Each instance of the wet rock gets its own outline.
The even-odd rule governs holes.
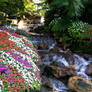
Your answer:
[[[53,84],[49,81],[48,81],[43,85],[50,88],[53,88]]]
[[[62,49],[57,46],[55,46],[49,51],[55,53],[56,53],[60,51]]]
[[[90,76],[92,76],[92,64],[91,64],[87,66],[85,73]]]
[[[48,88],[53,88],[53,84],[51,83],[50,79],[44,76],[42,76],[42,82],[43,86],[47,87]]]
[[[92,58],[92,55],[88,54],[81,53],[77,53],[81,56],[86,60],[90,60],[88,59]]]
[[[40,92],[52,92],[52,89],[50,89],[44,86],[41,86]]]
[[[60,91],[54,90],[51,92],[58,92]]]
[[[92,92],[92,83],[86,79],[78,76],[73,76],[75,77],[70,77],[70,78],[68,82],[68,88],[70,88],[70,89],[75,91],[78,92]]]
[[[40,92],[52,92],[53,88],[53,85],[49,78],[45,77],[47,76],[42,76],[42,84]]]
[[[83,55],[84,59],[89,60],[90,57],[92,57],[92,55],[85,54]]]
[[[55,60],[51,65],[56,66],[58,66],[58,64]]]
[[[43,43],[40,43],[38,47],[38,49],[42,50],[46,49],[45,50],[49,48],[47,44]]]
[[[75,63],[75,61],[72,53],[70,52],[72,51],[68,51],[65,53],[63,53],[63,55],[67,61],[68,61],[69,65],[74,65]]]
[[[59,78],[68,76],[71,77],[69,76],[73,76],[77,75],[76,68],[76,66],[74,65],[67,66],[61,67],[50,65],[51,66],[46,66],[45,68],[45,72],[50,75],[51,75],[51,74],[57,78]]]

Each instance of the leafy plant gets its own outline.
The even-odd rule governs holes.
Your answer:
[[[61,41],[66,42],[71,40],[72,39],[67,36],[68,35],[63,35],[60,39]]]
[[[49,25],[49,31],[50,29],[53,33],[62,32],[67,34],[67,29],[69,25],[70,25],[72,21],[74,21],[78,20],[78,19],[81,15],[81,13],[84,7],[84,5],[83,5],[86,0],[46,0],[47,5],[48,3],[49,8],[45,15],[45,24],[48,28]]]
[[[7,15],[12,16],[10,15],[15,15],[21,13],[24,9],[24,5],[22,0],[0,0],[0,11],[6,14]]]
[[[77,39],[77,38],[81,38],[83,36],[82,33],[86,31],[83,29],[87,24],[88,26],[88,24],[81,21],[74,21],[76,22],[72,22],[70,26],[68,28],[68,32],[71,37]]]
[[[54,14],[58,14],[61,18],[62,16],[64,17],[65,15],[66,17],[68,16],[68,17],[75,17],[75,16],[80,16],[81,15],[81,11],[83,9],[84,6],[83,6],[83,3],[85,0],[46,0],[46,3],[49,5],[49,8],[47,12],[50,11],[51,12],[53,11],[54,12]],[[67,15],[67,16],[66,16]]]
[[[58,32],[66,30],[68,26],[69,18],[66,18],[66,21],[64,16],[62,19],[61,17],[57,18],[56,18],[50,22],[49,26],[51,30],[51,31]]]
[[[84,33],[80,34],[87,39],[90,39],[92,42],[92,25],[87,25],[82,29],[84,29]]]

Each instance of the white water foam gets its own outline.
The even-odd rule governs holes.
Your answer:
[[[64,83],[54,78],[50,78],[50,80],[53,85],[53,89],[58,90],[56,91],[64,92],[64,90],[68,90],[68,89],[64,84]]]

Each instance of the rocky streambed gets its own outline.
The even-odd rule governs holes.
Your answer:
[[[41,72],[42,82],[43,86],[41,88],[40,92],[92,92],[92,61],[92,55],[85,54],[81,54],[73,53],[69,50],[64,51],[62,48],[58,47],[58,45],[56,41],[53,38],[45,36],[31,36],[30,38],[36,45],[36,47],[38,51],[41,58],[42,62],[40,66]]]
[[[34,34],[36,35],[31,35],[30,39],[32,40],[35,45],[36,49],[37,49],[39,54],[41,58],[42,63],[41,64],[39,67],[40,67],[42,80],[42,84],[40,92],[92,92],[92,60],[92,55],[85,54],[81,53],[83,54],[72,53],[69,49],[67,50],[62,50],[62,47],[59,47],[59,44],[51,37],[39,35]],[[39,91],[34,91],[37,92]]]

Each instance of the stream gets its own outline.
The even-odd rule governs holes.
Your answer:
[[[73,65],[71,64],[75,64],[76,66],[77,75],[87,79],[88,80],[92,80],[92,77],[89,76],[85,73],[87,66],[91,64],[92,62],[92,56],[88,56],[86,60],[84,57],[84,55],[79,55],[76,53],[71,53],[73,52],[67,50],[65,51],[61,49],[63,48],[59,48],[57,43],[55,39],[50,37],[40,36],[31,36],[30,38],[36,46],[36,48],[38,51],[40,55],[42,61],[41,70],[41,75],[43,79],[42,81],[43,85],[47,80],[51,82],[49,83],[52,83],[52,87],[53,85],[52,89],[48,87],[41,88],[41,91],[39,92],[73,92],[69,90],[71,89],[69,89],[64,81],[63,79],[63,81],[58,79],[51,75],[49,77],[48,75],[44,69],[45,69],[45,67],[53,64],[53,62],[55,63],[56,61],[56,63],[59,67]],[[40,43],[48,45],[48,48],[44,48],[44,45],[43,48],[45,49],[39,49],[39,45]]]

